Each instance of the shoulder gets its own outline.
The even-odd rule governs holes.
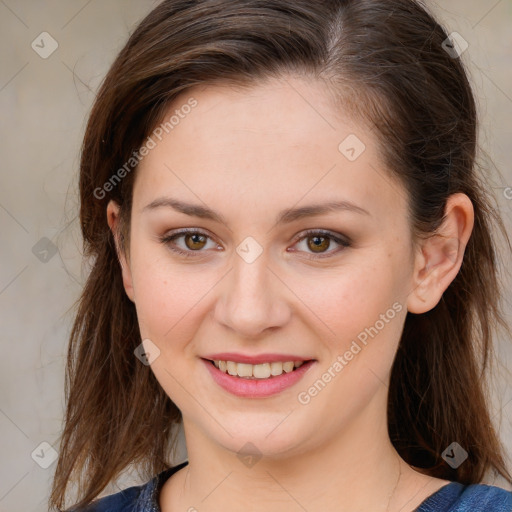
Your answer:
[[[496,486],[481,484],[464,485],[457,482],[452,482],[442,488],[425,501],[417,510],[419,512],[482,512],[486,511],[501,512],[512,512],[512,492]]]
[[[468,510],[474,511],[481,510],[491,510],[495,512],[512,512],[512,492],[506,490],[502,488],[494,486],[482,484],[473,484],[466,487],[460,496],[463,498],[462,504],[463,503],[467,506]]]
[[[141,486],[134,486],[114,494],[96,500],[86,507],[69,509],[69,512],[130,512],[135,509],[136,504],[140,501],[139,499],[143,493],[143,490],[152,484],[152,480],[146,484]]]
[[[111,495],[98,499],[86,507],[69,509],[67,512],[136,512],[146,510],[159,511],[158,498],[162,486],[170,476],[188,464],[188,460],[162,472],[146,483],[138,486],[134,486]]]

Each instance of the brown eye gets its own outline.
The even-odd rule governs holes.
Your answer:
[[[307,237],[308,243],[308,247],[314,252],[323,252],[329,248],[330,244],[330,238],[323,236],[311,236]]]
[[[200,234],[194,233],[192,234],[188,234],[184,235],[184,240],[187,247],[192,250],[197,250],[201,249],[206,245],[207,237]]]
[[[182,256],[189,257],[197,257],[204,256],[208,251],[208,249],[213,249],[222,250],[212,239],[208,234],[192,229],[187,230],[183,230],[163,236],[160,240],[164,244],[172,251]]]
[[[351,241],[343,235],[321,230],[311,230],[301,234],[303,235],[301,236],[296,243],[297,249],[291,249],[294,253],[298,248],[298,252],[303,253],[308,259],[316,259],[329,257],[337,254],[347,248],[351,246]]]

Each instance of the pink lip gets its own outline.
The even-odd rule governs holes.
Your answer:
[[[305,363],[291,372],[265,379],[251,379],[232,376],[216,368],[212,362],[206,359],[201,359],[217,384],[227,391],[239,397],[260,398],[271,396],[276,394],[292,386],[298,382],[316,361],[312,360]],[[221,360],[227,360],[220,357],[218,358]],[[231,361],[234,359],[226,359]],[[270,360],[266,359],[267,363]],[[286,359],[290,361],[293,359]]]
[[[269,362],[307,361],[314,358],[306,358],[297,355],[269,353],[267,354],[260,354],[256,356],[252,356],[236,353],[225,352],[227,353],[218,353],[204,356],[204,359],[214,360],[231,361],[239,363],[253,364],[254,365]]]

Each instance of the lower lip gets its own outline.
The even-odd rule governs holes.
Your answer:
[[[212,364],[210,360],[201,359],[217,384],[227,391],[239,397],[260,398],[272,396],[292,386],[298,382],[316,361],[312,360],[304,363],[299,367],[289,373],[284,373],[278,376],[270,377],[267,379],[251,379],[238,377],[225,373]]]

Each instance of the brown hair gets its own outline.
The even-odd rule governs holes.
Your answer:
[[[419,2],[408,0],[164,0],[141,22],[111,67],[99,91],[89,119],[82,148],[80,176],[81,222],[86,257],[90,257],[92,268],[81,297],[69,344],[66,386],[67,411],[49,506],[62,508],[68,485],[77,476],[80,506],[91,501],[131,463],[153,476],[170,466],[169,449],[176,442],[170,428],[181,421],[181,413],[159,385],[150,368],[134,358],[134,350],[141,342],[135,308],[124,292],[113,236],[106,222],[106,205],[111,198],[120,205],[125,225],[129,225],[134,169],[112,187],[103,187],[133,155],[157,125],[177,95],[195,85],[222,82],[250,85],[269,77],[282,77],[286,73],[312,76],[329,83],[352,112],[367,120],[375,129],[387,168],[404,186],[409,196],[412,233],[417,237],[432,235],[442,222],[447,198],[458,191],[468,195],[474,206],[475,222],[460,271],[435,308],[422,315],[408,314],[392,370],[389,392],[388,418],[390,439],[404,460],[434,477],[477,484],[491,468],[512,483],[487,405],[489,399],[484,370],[489,369],[493,335],[499,326],[508,329],[500,310],[499,267],[492,227],[498,227],[511,250],[509,239],[477,165],[477,116],[474,99],[461,59],[449,54],[442,46],[448,35]],[[455,470],[446,464],[440,454],[455,440],[469,453],[469,459]]]

